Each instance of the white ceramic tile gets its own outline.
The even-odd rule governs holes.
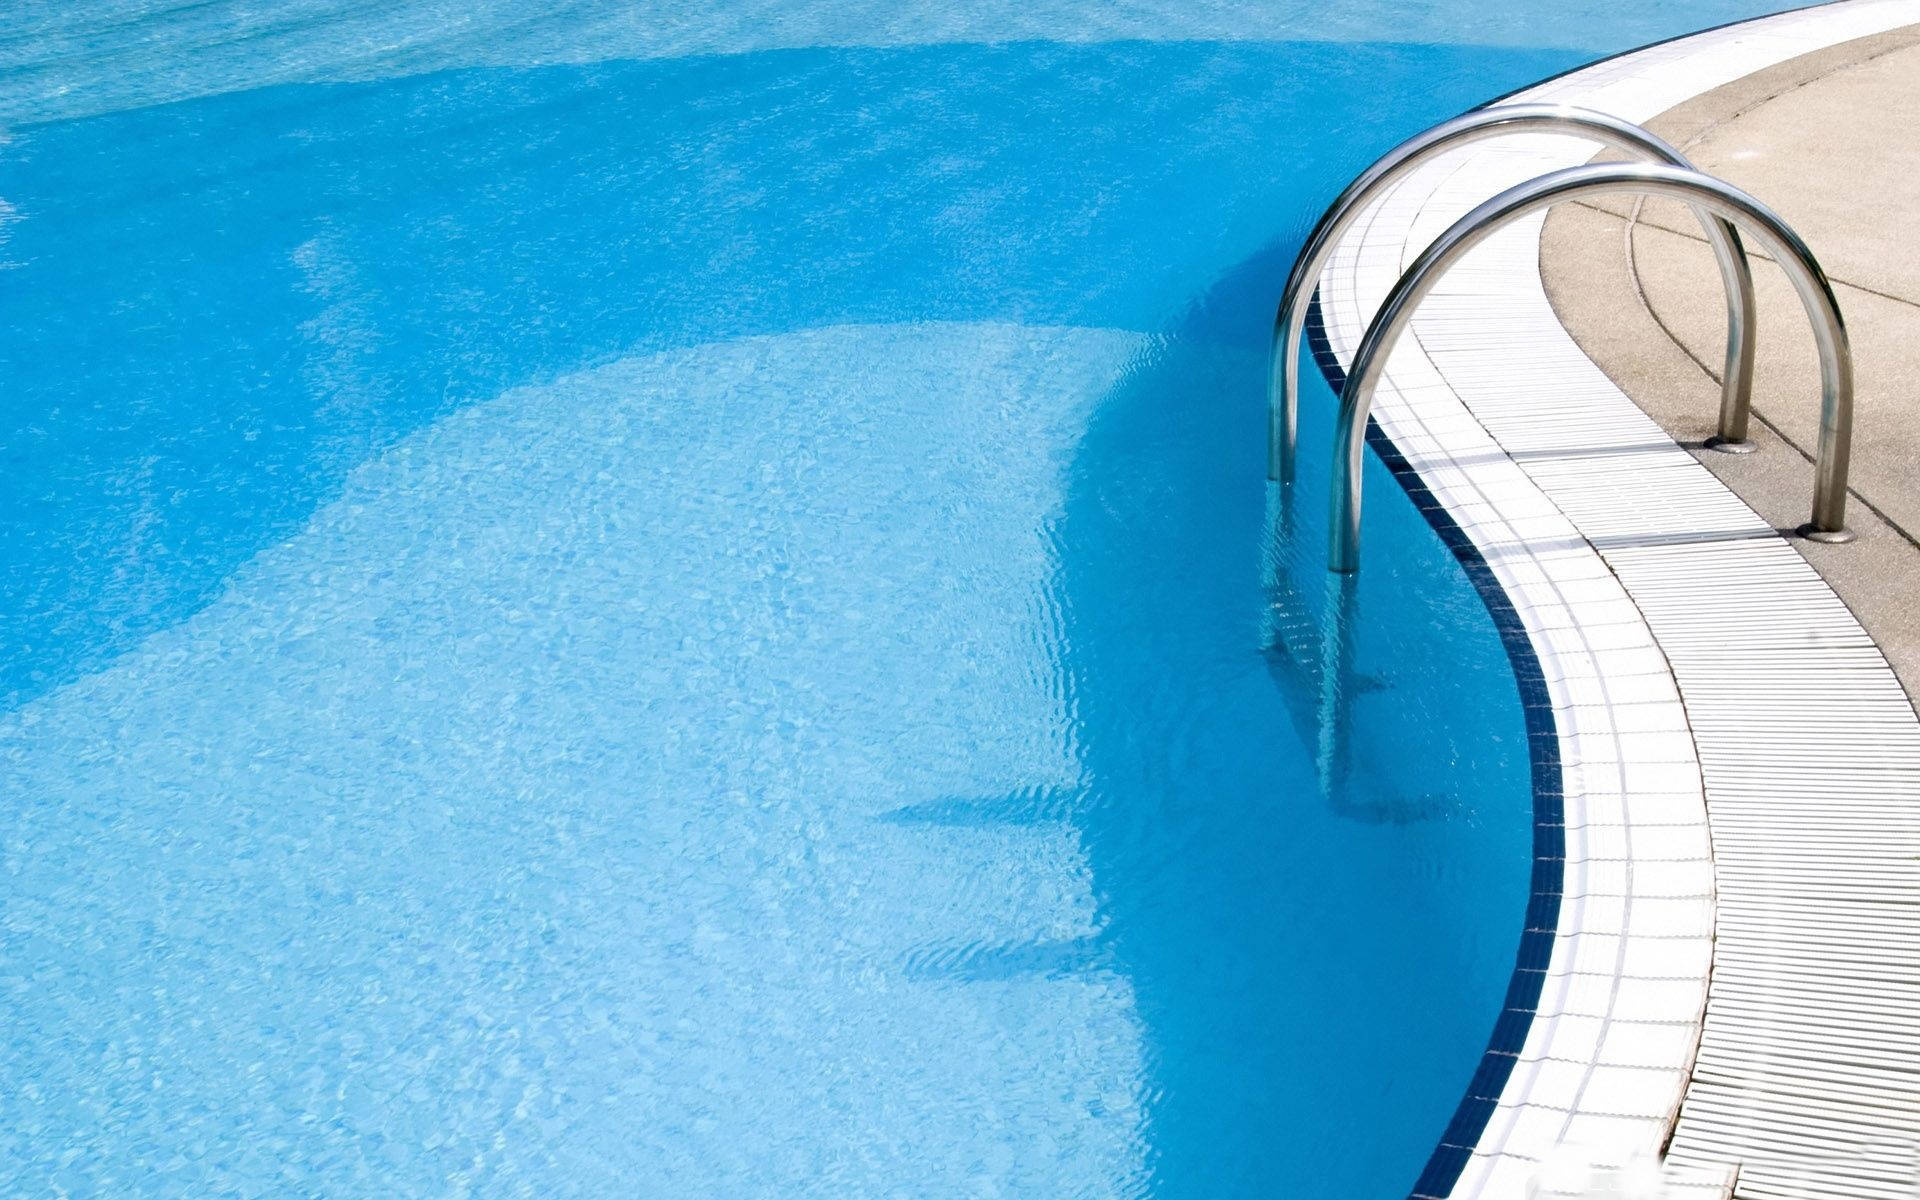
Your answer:
[[[1711,941],[1706,938],[1650,938],[1629,936],[1626,941],[1623,969],[1628,976],[1693,981],[1705,976],[1711,964]]]
[[[1512,1106],[1512,1124],[1504,1145],[1510,1152],[1537,1157],[1551,1150],[1561,1137],[1571,1113],[1566,1109],[1554,1109],[1535,1104]]]
[[[1581,1112],[1664,1120],[1677,1105],[1682,1088],[1683,1078],[1681,1071],[1673,1068],[1657,1069],[1600,1064],[1592,1068],[1580,1097],[1579,1108]]]
[[[1608,1023],[1605,1035],[1595,1053],[1595,1061],[1608,1064],[1644,1067],[1665,1067],[1690,1061],[1699,1030],[1693,1022],[1650,1023],[1620,1020]]]

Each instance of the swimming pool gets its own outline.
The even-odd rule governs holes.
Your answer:
[[[1475,1070],[1508,983],[1529,887],[1533,791],[1515,674],[1482,598],[1407,497],[1373,480],[1367,579],[1354,625],[1353,771],[1322,787],[1307,691],[1276,638],[1318,567],[1317,504],[1278,538],[1263,475],[1265,337],[1290,254],[1329,196],[1388,143],[1457,110],[1600,54],[1769,6],[1411,5],[1263,8],[708,6],[346,5],[314,2],[262,14],[239,5],[37,7],[0,36],[0,287],[6,300],[0,783],[6,938],[0,945],[0,1176],[9,1192],[174,1195],[1404,1195]],[[1328,394],[1307,390],[1304,496],[1322,496]]]

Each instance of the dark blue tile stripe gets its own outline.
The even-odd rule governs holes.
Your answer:
[[[1534,810],[1534,862],[1530,896],[1515,967],[1502,1011],[1480,1063],[1448,1127],[1413,1188],[1412,1200],[1443,1200],[1451,1194],[1492,1116],[1498,1099],[1511,1074],[1537,1011],[1558,921],[1564,883],[1564,817],[1561,761],[1551,700],[1538,657],[1517,612],[1482,555],[1378,424],[1369,419],[1367,441],[1464,569],[1494,621],[1518,685],[1528,738]],[[1330,349],[1317,294],[1308,306],[1307,343],[1317,365],[1336,393],[1343,388],[1346,374]]]

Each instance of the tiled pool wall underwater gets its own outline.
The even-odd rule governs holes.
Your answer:
[[[1525,1048],[1545,984],[1559,922],[1565,876],[1566,838],[1562,764],[1552,696],[1527,627],[1483,554],[1377,422],[1368,421],[1367,443],[1461,566],[1491,615],[1515,678],[1523,708],[1533,801],[1532,826],[1533,861],[1520,943],[1511,980],[1487,1047],[1453,1116],[1411,1191],[1415,1197],[1449,1197],[1483,1136]],[[1327,338],[1317,298],[1308,311],[1307,336],[1313,362],[1335,394],[1345,389],[1346,371]]]

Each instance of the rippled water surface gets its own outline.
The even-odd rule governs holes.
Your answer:
[[[1300,636],[1320,620],[1325,388],[1308,389],[1305,505],[1285,538],[1263,477],[1263,373],[1272,306],[1299,236],[1342,182],[1393,141],[1445,115],[1610,50],[1761,10],[1762,4],[1143,4],[463,3],[28,3],[0,18],[0,930],[0,1193],[87,1196],[1396,1197],[1415,1179],[1479,1059],[1511,971],[1531,869],[1529,760],[1512,672],[1480,598],[1414,508],[1374,463],[1345,755],[1333,773]]]

